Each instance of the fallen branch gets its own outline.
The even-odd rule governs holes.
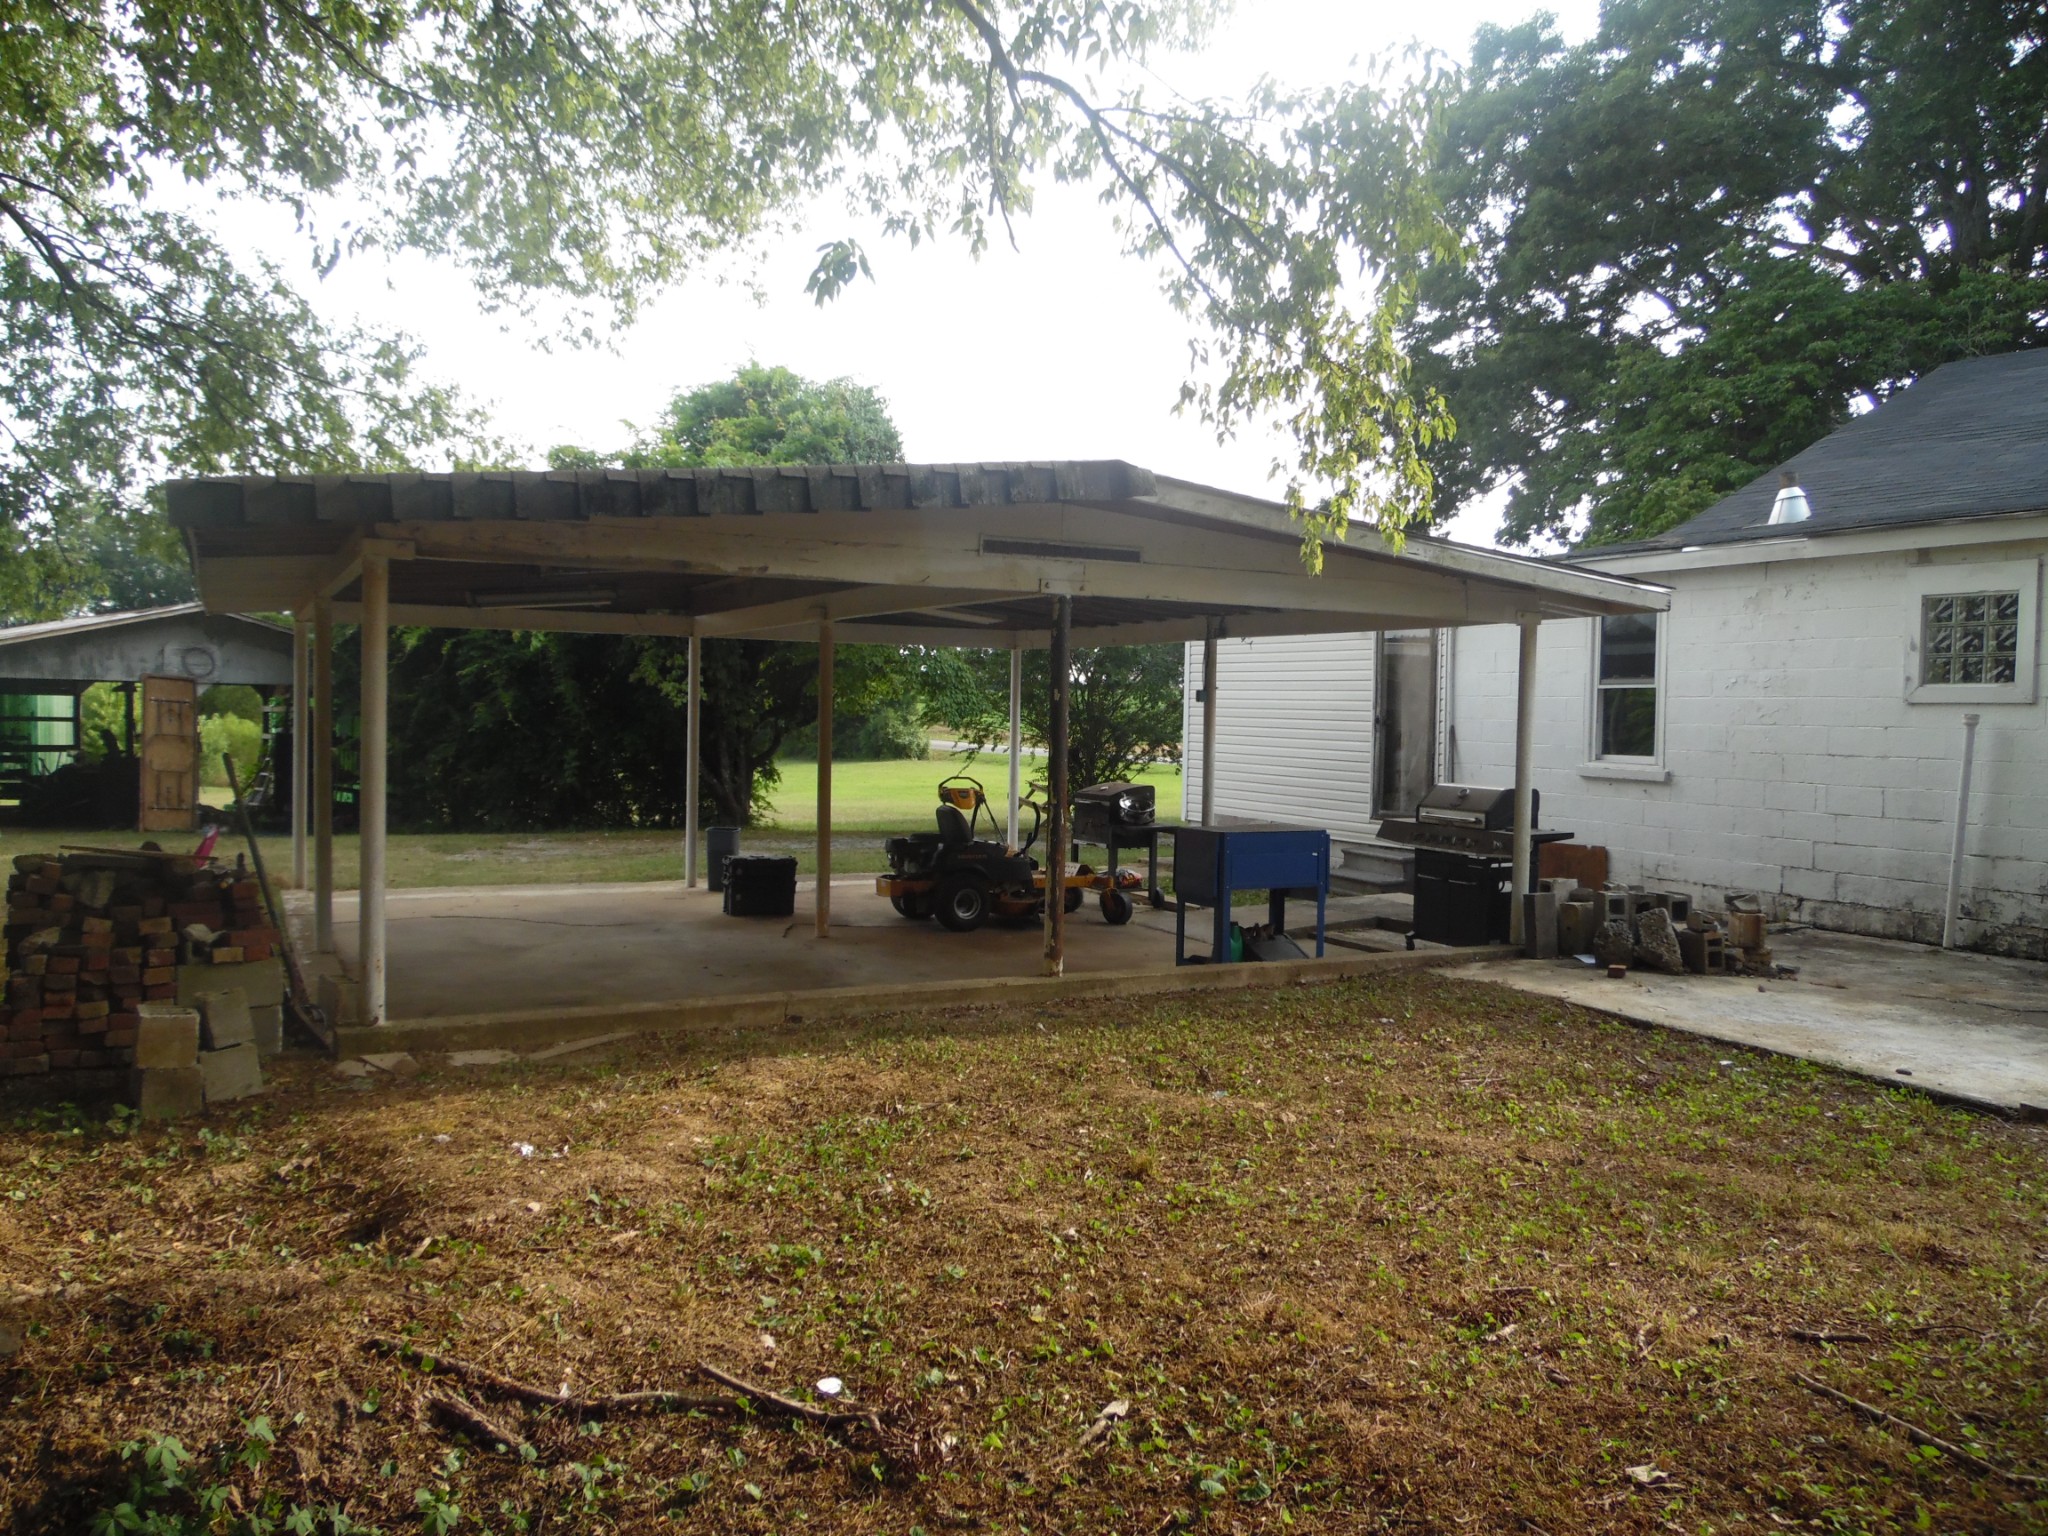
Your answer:
[[[409,1360],[425,1373],[447,1375],[501,1397],[535,1407],[553,1409],[575,1419],[593,1419],[636,1410],[738,1414],[764,1410],[831,1428],[859,1426],[881,1436],[879,1416],[870,1410],[829,1409],[791,1399],[753,1385],[703,1362],[695,1368],[737,1395],[687,1392],[661,1389],[584,1396],[533,1386],[476,1364],[430,1350],[406,1341],[381,1336],[365,1339],[363,1347],[372,1352]]]
[[[550,1408],[579,1419],[604,1417],[611,1413],[640,1409],[671,1411],[743,1412],[740,1401],[721,1394],[702,1394],[665,1391],[648,1391],[584,1396],[532,1386],[475,1364],[428,1350],[412,1343],[386,1337],[374,1337],[363,1342],[369,1351],[408,1359],[425,1373],[448,1375],[496,1395],[535,1407]]]
[[[705,1362],[699,1362],[696,1369],[708,1378],[733,1390],[758,1407],[766,1407],[780,1413],[827,1427],[862,1426],[878,1436],[882,1433],[878,1416],[871,1410],[829,1409],[782,1396],[758,1387]]]
[[[437,1393],[427,1397],[426,1406],[431,1416],[438,1418],[465,1432],[484,1449],[501,1451],[527,1461],[535,1460],[538,1452],[519,1432],[505,1427],[462,1399],[450,1395]]]
[[[1896,1429],[1915,1443],[1935,1449],[1965,1466],[1984,1474],[2022,1486],[2037,1487],[2048,1486],[2048,1477],[2020,1473],[2000,1467],[1969,1451],[1879,1407],[1844,1393],[1800,1372],[1793,1372],[1793,1378],[1803,1387],[1836,1403],[1879,1426]]]
[[[1791,1327],[1786,1330],[1790,1337],[1808,1342],[1821,1344],[1864,1343],[1871,1342],[1871,1335],[1859,1332],[1843,1332],[1823,1329],[1819,1330]]]

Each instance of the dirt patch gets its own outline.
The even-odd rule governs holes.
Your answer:
[[[612,1060],[426,1075],[360,1094],[309,1064],[247,1114],[165,1131],[28,1121],[0,1144],[0,1302],[24,1343],[0,1369],[0,1517],[20,1532],[79,1528],[132,1490],[122,1444],[171,1434],[193,1458],[155,1505],[182,1511],[209,1485],[237,1512],[406,1530],[1017,1530],[1636,1531],[1804,1528],[2023,1531],[2048,1521],[2044,1490],[1975,1470],[1857,1419],[1792,1379],[1800,1370],[2015,1472],[2048,1473],[2048,1140],[1822,1069],[1614,1023],[1490,987],[1414,975],[1251,998],[1173,999],[1106,1021],[1100,1005],[876,1021],[857,1030],[635,1043]],[[699,1360],[798,1397],[833,1375],[887,1427],[877,1438],[764,1415],[640,1411],[587,1419],[457,1386],[364,1345],[389,1334],[550,1391],[709,1390]],[[429,1403],[452,1390],[532,1443],[530,1461],[473,1443]]]

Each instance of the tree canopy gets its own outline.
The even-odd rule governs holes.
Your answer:
[[[1083,648],[1074,652],[1069,697],[1069,783],[1076,787],[1129,778],[1154,761],[1179,761],[1182,747],[1184,647],[1175,644]],[[1009,652],[996,650],[938,650],[922,657],[920,685],[927,719],[956,733],[978,750],[1007,750]],[[1049,653],[1036,648],[1025,655],[1022,670],[1021,721],[1026,741],[1043,746],[1050,738]]]
[[[687,644],[668,638],[421,629],[401,631],[393,648],[392,803],[407,824],[462,830],[582,826],[680,826],[685,808]],[[607,451],[561,446],[550,457],[556,465],[716,465],[793,462],[877,462],[901,459],[902,444],[884,401],[870,388],[844,380],[813,383],[786,369],[749,364],[730,379],[678,392],[628,447]],[[706,809],[720,822],[747,823],[758,792],[777,780],[776,759],[791,735],[816,718],[817,647],[787,642],[709,639],[702,643],[701,762]],[[847,645],[839,650],[835,679],[839,710],[852,717],[904,692],[909,667],[893,648]]]
[[[1441,390],[1460,429],[1428,450],[1445,503],[1505,489],[1507,538],[1583,533],[1594,543],[1650,534],[1677,523],[1831,431],[1852,412],[1947,360],[2048,342],[2048,11],[2007,0],[1607,0],[1596,37],[1568,47],[1547,18],[1479,32],[1467,80],[1445,111],[1440,167],[1447,204],[1466,234],[1470,260],[1433,266],[1407,337],[1421,380]]]
[[[1275,411],[1294,432],[1293,498],[1329,532],[1354,510],[1398,524],[1427,505],[1422,453],[1448,426],[1437,401],[1413,388],[1397,336],[1422,259],[1451,247],[1427,190],[1427,140],[1438,73],[1380,71],[1358,86],[1304,95],[1267,87],[1242,104],[1150,99],[1133,86],[1147,57],[1200,40],[1218,0],[829,0],[801,7],[718,0],[683,7],[664,0],[193,0],[189,3],[0,0],[0,416],[0,526],[11,540],[0,599],[15,601],[64,577],[82,519],[139,517],[147,483],[165,474],[385,467],[467,454],[478,429],[447,390],[421,378],[405,338],[323,324],[288,274],[238,257],[216,227],[224,200],[278,205],[297,217],[315,271],[368,249],[421,251],[460,263],[487,305],[524,313],[566,299],[571,335],[594,335],[688,275],[735,271],[747,246],[788,231],[821,194],[840,193],[849,213],[913,242],[948,235],[978,247],[1030,207],[1033,186],[1049,178],[1096,184],[1130,251],[1157,262],[1200,339],[1185,399],[1224,429]],[[826,242],[809,285],[823,301],[876,265],[851,236]]]

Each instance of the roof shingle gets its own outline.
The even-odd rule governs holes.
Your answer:
[[[1945,365],[1689,520],[1651,539],[1581,549],[1581,557],[1913,525],[1957,519],[2048,510],[2048,348],[1963,360]],[[1790,470],[1806,493],[1813,512],[1807,522],[1773,527],[1767,523],[1782,469]]]

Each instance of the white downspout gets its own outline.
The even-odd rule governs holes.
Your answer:
[[[1964,737],[1948,881],[1942,942],[1942,948],[1956,948],[1959,935],[1961,889],[1976,731],[1980,720],[1979,713],[1968,712],[1963,715]]]

